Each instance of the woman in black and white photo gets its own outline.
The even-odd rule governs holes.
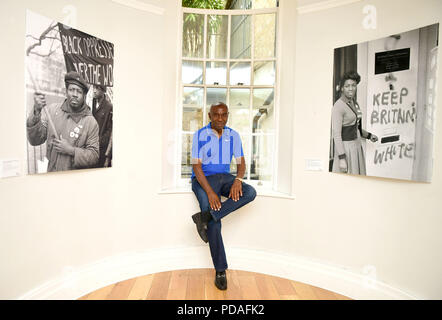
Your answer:
[[[365,157],[363,148],[361,142],[361,137],[375,143],[379,137],[362,129],[361,118],[362,120],[362,113],[355,99],[356,95],[357,87],[361,79],[360,75],[354,71],[349,71],[343,75],[339,86],[341,94],[339,99],[335,103],[332,110],[332,134],[334,145],[334,150],[332,171],[353,174],[366,175]]]

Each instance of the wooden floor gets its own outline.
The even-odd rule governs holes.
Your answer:
[[[351,300],[345,296],[313,286],[290,280],[257,273],[234,270],[227,270],[228,289],[224,291],[218,290],[214,284],[215,271],[211,269],[190,269],[157,273],[127,280],[110,285],[83,296],[78,300],[163,300],[167,299],[178,300],[279,300]]]

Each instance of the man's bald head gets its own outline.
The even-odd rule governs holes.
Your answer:
[[[217,102],[219,103],[213,104],[211,106],[210,111],[211,113],[213,109],[216,108],[226,108],[227,112],[228,111],[228,107],[225,103],[221,102]]]

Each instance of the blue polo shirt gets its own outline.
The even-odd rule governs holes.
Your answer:
[[[208,176],[219,173],[230,173],[230,166],[232,157],[238,158],[244,156],[240,135],[234,130],[226,126],[224,128],[222,136],[219,139],[217,134],[211,129],[211,122],[208,125],[195,132],[193,136],[192,153],[192,163],[196,163],[197,159],[201,160],[202,164],[202,169],[205,175]],[[192,179],[195,175],[192,168]]]

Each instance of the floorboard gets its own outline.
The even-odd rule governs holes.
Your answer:
[[[167,300],[256,300],[352,300],[348,297],[318,287],[291,280],[258,273],[235,270],[227,270],[228,289],[223,291],[217,289],[214,283],[215,271],[211,269],[190,269],[172,271],[143,276],[119,282],[94,291],[83,296],[79,300]]]

